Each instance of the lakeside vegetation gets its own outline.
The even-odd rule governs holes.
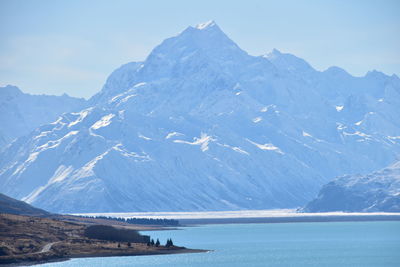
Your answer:
[[[176,226],[180,224],[177,220],[159,219],[134,219],[110,218],[103,216],[98,218],[55,214],[35,208],[28,204],[0,194],[0,264],[31,264],[65,260],[70,258],[85,257],[128,256],[204,252],[207,250],[196,250],[175,246],[170,237],[163,246],[158,238],[154,241],[150,236],[140,234],[139,230],[162,229],[166,226]]]
[[[107,225],[90,225],[83,223],[77,223],[48,218],[37,217],[8,214],[0,214],[0,264],[23,263],[36,263],[80,257],[134,256],[137,255],[150,255],[183,253],[204,252],[206,250],[194,250],[183,247],[175,246],[170,238],[165,245],[162,245],[159,239],[155,241],[146,235],[141,235],[135,228],[135,226]]]

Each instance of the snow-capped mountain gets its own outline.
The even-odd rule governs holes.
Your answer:
[[[351,212],[375,212],[379,211],[392,212],[400,212],[400,161],[382,170],[365,175],[348,175],[340,177],[323,186],[316,199],[313,200],[304,207],[302,211],[311,212],[344,211]]]
[[[187,29],[157,46],[143,62],[133,62],[122,66],[111,74],[102,90],[90,99],[91,107],[80,112],[65,114],[53,123],[39,127],[29,135],[19,139],[0,155],[0,191],[11,196],[25,200],[38,207],[57,212],[158,211],[286,208],[302,206],[314,197],[322,185],[334,177],[348,173],[367,173],[386,166],[397,159],[400,150],[400,78],[373,71],[364,77],[353,77],[340,68],[333,67],[323,72],[317,71],[302,59],[275,50],[264,56],[250,56],[226,36],[213,21]]]
[[[0,87],[0,150],[3,148],[14,139],[27,134],[42,124],[47,124],[57,119],[64,112],[78,111],[85,107],[86,101],[82,99],[71,97],[65,94],[61,96],[35,95],[25,94],[17,87],[9,85],[4,87]]]

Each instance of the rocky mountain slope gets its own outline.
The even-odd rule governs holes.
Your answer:
[[[32,95],[23,93],[18,87],[9,85],[4,87],[0,87],[0,150],[13,140],[30,132],[41,125],[53,122],[63,113],[66,112],[78,111],[84,108],[86,104],[85,100],[68,96],[68,95],[57,96],[41,95]]]
[[[9,197],[3,194],[0,194],[0,213],[14,214],[17,215],[38,216],[47,216],[51,214],[45,211],[34,207],[22,201],[17,200]]]
[[[27,136],[20,138],[0,154],[0,191],[51,211],[58,212],[150,211],[215,210],[287,208],[302,206],[313,198],[324,183],[337,176],[354,173],[367,173],[388,165],[400,155],[400,79],[373,70],[363,77],[354,77],[336,66],[320,73],[302,59],[275,50],[264,56],[250,56],[226,36],[213,21],[187,29],[157,46],[143,62],[133,62],[122,66],[111,74],[102,90],[90,99],[90,107],[79,112],[65,114],[53,123],[41,126]]]
[[[348,175],[340,177],[324,185],[316,198],[306,205],[303,211],[308,212],[346,211],[347,212],[375,212],[379,211],[392,212],[400,212],[400,161],[379,171],[364,175]]]

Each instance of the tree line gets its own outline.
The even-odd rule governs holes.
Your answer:
[[[127,218],[104,216],[93,216],[95,217],[87,216],[81,216],[79,217],[91,218],[102,219],[118,221],[127,223],[131,224],[148,225],[172,226],[178,226],[180,225],[178,220],[172,219],[162,219],[156,218],[158,219],[148,218]]]
[[[160,242],[158,238],[157,239],[155,243],[153,238],[148,243],[147,241],[147,246],[153,246],[158,247],[160,246]],[[166,248],[174,246],[172,239],[170,238],[171,239],[167,239],[165,246]]]

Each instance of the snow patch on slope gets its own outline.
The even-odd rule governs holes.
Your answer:
[[[209,20],[211,21],[208,21],[204,23],[199,23],[201,24],[196,25],[196,29],[202,30],[215,26],[216,24],[213,20]]]
[[[68,127],[72,127],[72,126],[76,125],[81,122],[86,118],[90,111],[90,109],[89,109],[82,111],[78,113],[70,113],[73,115],[78,115],[78,118],[74,121],[70,123],[69,123]]]
[[[275,146],[271,143],[261,144],[255,142],[248,139],[245,139],[249,142],[257,147],[262,150],[273,151],[275,152],[283,155],[284,153],[279,148]]]
[[[219,145],[223,147],[229,148],[232,149],[232,150],[242,154],[249,155],[251,154],[239,147],[231,146],[227,144],[223,144],[217,143]]]
[[[253,118],[252,120],[254,123],[258,123],[258,122],[262,121],[262,117],[255,117],[257,118]]]
[[[166,137],[165,138],[165,139],[169,139],[175,136],[183,136],[184,134],[177,132],[170,132],[172,133],[168,133]]]
[[[172,142],[186,144],[191,145],[195,145],[200,146],[200,149],[204,152],[208,150],[209,149],[208,144],[209,146],[210,141],[216,141],[210,136],[209,136],[205,133],[201,133],[200,138],[195,137],[193,142],[190,142],[182,140],[175,140]]]
[[[91,129],[95,129],[96,130],[100,128],[108,126],[111,122],[111,119],[116,115],[114,114],[109,114],[105,116],[104,116],[98,121],[91,126]]]
[[[343,110],[344,106],[342,105],[338,105],[336,106],[335,107],[336,111],[339,112]]]

